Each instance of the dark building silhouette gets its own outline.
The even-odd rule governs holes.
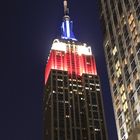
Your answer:
[[[140,127],[140,1],[138,0],[99,0],[101,20],[103,29],[104,37],[104,49],[105,53],[109,79],[112,96],[113,105],[118,135],[118,140],[126,140],[130,137],[131,139],[138,140],[138,131]],[[130,136],[132,135],[135,136],[135,137]],[[139,134],[140,136],[140,131]]]
[[[107,140],[107,136],[105,124],[104,115],[99,77],[97,74],[95,61],[94,57],[92,53],[91,47],[84,43],[80,43],[75,37],[72,31],[72,22],[68,14],[67,2],[64,0],[64,11],[65,15],[63,19],[61,30],[62,30],[61,38],[53,40],[52,46],[46,66],[45,75],[45,88],[43,114],[44,119],[43,125],[44,123],[44,140]]]

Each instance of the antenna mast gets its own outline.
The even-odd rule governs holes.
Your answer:
[[[69,8],[67,6],[67,0],[64,0],[63,4],[64,2],[64,16],[68,15],[69,13]]]

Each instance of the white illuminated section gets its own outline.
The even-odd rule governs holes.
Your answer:
[[[80,55],[84,54],[85,55],[92,55],[91,47],[89,45],[88,47],[84,45],[78,45],[77,48],[77,53]]]
[[[67,37],[70,37],[70,24],[68,20],[66,20],[66,27]]]
[[[64,31],[64,22],[62,22],[62,28]]]
[[[52,50],[65,51],[66,53],[66,44],[62,42],[54,42],[52,45],[52,49],[51,47]]]

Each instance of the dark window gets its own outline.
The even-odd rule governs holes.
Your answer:
[[[119,82],[123,81],[122,80],[122,76],[120,75],[118,79]]]
[[[118,8],[120,16],[121,16],[123,11],[122,8],[121,0],[118,2]]]
[[[136,9],[139,4],[139,0],[134,0],[134,5]]]
[[[63,82],[62,81],[58,81],[58,85],[59,87],[63,86]]]
[[[139,62],[140,60],[140,50],[137,55]]]
[[[97,111],[98,109],[96,105],[95,105],[92,107],[93,111]]]
[[[113,91],[115,91],[117,87],[115,83],[113,86]]]
[[[112,66],[110,69],[111,76],[114,72],[114,70]]]
[[[124,72],[126,72],[128,70],[128,66],[126,64],[124,67]]]
[[[128,36],[128,31],[126,23],[123,27],[123,29],[124,37],[127,38]]]
[[[131,66],[132,72],[136,67],[136,66],[135,62],[134,60],[131,64]]]
[[[121,133],[121,137],[123,137],[125,133],[123,128],[121,128],[120,133]]]
[[[121,127],[122,126],[122,122],[123,122],[122,120],[122,116],[120,116],[119,121],[119,126]]]
[[[101,128],[100,127],[99,121],[98,120],[94,120],[94,127],[97,129]]]
[[[114,4],[115,1],[114,0],[110,0],[110,4],[112,11],[113,11],[115,7]]]
[[[108,59],[109,61],[111,57],[111,53],[109,51],[108,55]]]
[[[109,9],[106,3],[105,7],[107,18],[108,21],[110,18],[110,14]]]
[[[132,60],[133,62],[134,56],[132,53],[129,58],[131,64]]]
[[[114,24],[117,25],[118,23],[117,16],[115,10],[113,14]]]
[[[92,94],[92,103],[93,105],[97,105],[97,103],[96,96],[93,96]]]
[[[61,101],[63,100],[63,94],[58,94],[58,100]]]
[[[131,48],[131,45],[129,45],[127,49],[128,52],[128,54]]]
[[[72,139],[75,140],[75,132],[73,127],[72,132]]]
[[[80,140],[81,139],[80,130],[78,128],[77,133],[77,138]]]
[[[134,105],[135,101],[134,97],[132,97],[130,101],[132,106]]]
[[[109,64],[110,69],[113,65],[113,63],[111,59],[109,58],[107,59],[110,59]]]
[[[93,117],[94,119],[98,119],[98,112],[93,112]]]
[[[59,135],[61,140],[65,140],[65,135],[64,130],[60,130],[59,133]]]
[[[129,35],[126,40],[126,45],[129,46],[130,42],[130,40]]]
[[[130,8],[130,4],[129,0],[124,0],[125,6],[128,11]]]
[[[54,78],[53,83],[53,87],[56,87],[56,80]]]
[[[113,35],[112,25],[110,21],[109,23],[109,27],[110,37],[114,36]]]
[[[133,114],[134,118],[135,120],[137,116],[138,115],[137,110],[134,110]]]
[[[53,96],[53,100],[56,101],[56,94],[54,92]]]
[[[140,85],[140,80],[137,80],[135,83],[135,88],[138,89]]]
[[[101,140],[101,135],[100,131],[97,131],[95,134],[97,140]]]
[[[127,82],[127,86],[129,86],[131,82],[130,83],[130,78]]]
[[[125,76],[126,82],[128,80],[130,76],[128,70],[125,72]]]
[[[62,88],[58,88],[58,92],[63,92],[63,89]]]
[[[131,101],[132,96],[133,98],[134,93],[135,92],[131,91],[129,93],[129,98]]]
[[[114,97],[116,97],[118,93],[117,90],[114,92]]]
[[[137,17],[140,17],[140,7],[139,5],[136,11],[136,13]],[[138,18],[138,19],[139,19],[140,18]]]
[[[122,46],[123,42],[122,44],[122,36],[120,34],[118,37],[119,46]]]
[[[120,116],[121,112],[120,108],[119,110],[118,108],[117,114],[118,118]]]
[[[68,101],[68,94],[65,90],[65,100]]]
[[[140,49],[140,43],[138,43],[136,47],[136,48],[137,53]]]
[[[64,75],[67,75],[67,73],[68,72],[64,71]]]

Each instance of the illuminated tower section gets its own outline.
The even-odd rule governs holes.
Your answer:
[[[74,75],[80,76],[85,73],[88,74],[90,74],[97,75],[96,68],[95,60],[93,56],[91,51],[91,47],[90,47],[85,44],[81,44],[76,41],[76,42],[69,40],[61,40],[55,39],[52,45],[52,47],[48,61],[46,68],[45,77],[45,84],[47,80],[51,69],[66,71],[67,71],[69,75],[76,74]]]
[[[72,31],[72,22],[66,12],[63,20],[61,29],[62,29],[61,39],[56,39],[53,41],[45,72],[45,90],[43,107],[44,127],[44,140],[103,140],[107,140],[106,135],[106,131],[104,119],[104,115],[99,78],[97,74],[95,60],[91,50],[91,47],[83,43],[78,42],[74,35]],[[64,1],[64,9],[67,9],[67,5],[65,8],[66,1]]]

